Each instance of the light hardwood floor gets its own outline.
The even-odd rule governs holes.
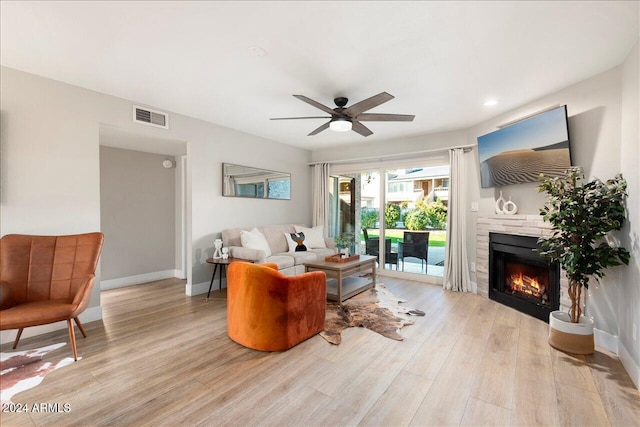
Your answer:
[[[327,426],[350,425],[559,425],[576,426],[599,425],[637,425],[640,421],[640,395],[616,357],[602,350],[589,357],[566,355],[547,346],[547,324],[475,295],[445,292],[440,287],[380,277],[393,293],[409,300],[407,305],[425,310],[426,316],[403,329],[404,342],[393,341],[361,328],[345,330],[340,346],[330,345],[317,335],[286,352],[266,353],[250,350],[231,341],[226,334],[226,298],[218,292],[206,303],[203,296],[185,297],[183,281],[169,280],[103,292],[104,320],[86,325],[88,338],[78,338],[79,362],[50,373],[38,387],[14,396],[14,402],[70,404],[69,413],[2,414],[2,426],[19,425],[320,425]],[[56,342],[68,342],[65,330],[23,340],[19,349],[39,347]],[[67,345],[47,358],[57,358],[71,350]]]

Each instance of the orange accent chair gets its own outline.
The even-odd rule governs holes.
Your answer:
[[[315,335],[324,329],[326,310],[326,276],[324,272],[311,272],[293,276],[287,276],[279,272],[276,264],[255,264],[243,262],[234,262],[228,267],[227,282],[227,324],[229,337],[234,341],[248,348],[264,351],[281,351],[286,350]]]
[[[77,350],[72,318],[85,338],[86,334],[77,316],[86,309],[89,302],[95,278],[95,274],[104,239],[103,233],[88,233],[75,235],[57,236],[7,235],[0,239],[0,330],[19,329],[13,347],[16,348],[24,328],[66,320],[74,358],[77,361]]]

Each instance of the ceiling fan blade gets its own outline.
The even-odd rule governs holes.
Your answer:
[[[275,118],[270,118],[270,120],[286,120],[305,119],[330,119],[333,117],[319,116],[315,116],[311,117],[295,117]]]
[[[307,97],[302,95],[292,95],[295,97],[315,107],[332,115],[333,116],[337,114],[334,110]]]
[[[408,122],[413,121],[416,115],[391,114],[382,114],[368,113],[364,113],[357,116],[357,121],[387,121]]]
[[[316,129],[307,135],[308,136],[312,136],[317,134],[325,130],[330,127],[329,126],[330,122],[327,122]]]
[[[365,126],[359,122],[354,120],[352,122],[352,130],[356,132],[365,137],[366,137],[373,134],[373,132]]]
[[[360,114],[364,112],[382,104],[389,101],[395,97],[386,92],[381,93],[354,104],[343,111],[342,113],[354,118]]]

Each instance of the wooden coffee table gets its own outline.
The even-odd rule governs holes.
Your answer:
[[[305,268],[306,272],[315,271],[324,271],[327,277],[327,299],[340,302],[375,286],[376,268],[376,257],[367,255],[360,255],[360,259],[343,263],[335,262],[321,261],[305,263]],[[371,278],[357,277],[355,276],[361,273],[371,273]]]

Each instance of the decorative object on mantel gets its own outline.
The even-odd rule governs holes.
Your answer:
[[[222,257],[221,249],[223,244],[222,239],[216,239],[214,242],[214,244],[215,250],[213,255],[212,258],[217,259]]]
[[[503,206],[503,213],[507,215],[514,215],[517,213],[518,209],[517,205],[511,200],[510,196],[509,199]]]
[[[625,248],[615,246],[615,239],[607,239],[607,234],[622,229],[625,219],[625,211],[624,202],[627,196],[626,188],[627,184],[620,173],[605,183],[598,179],[582,184],[584,177],[582,168],[574,167],[567,170],[565,177],[547,178],[541,175],[542,182],[538,187],[539,191],[547,193],[547,202],[540,212],[553,228],[552,236],[538,240],[543,248],[540,255],[559,262],[565,271],[569,282],[569,296],[571,300],[571,306],[568,313],[556,311],[551,313],[549,340],[550,345],[560,350],[575,354],[592,354],[595,350],[593,331],[594,320],[582,315],[581,299],[582,287],[588,289],[590,277],[602,278],[606,268],[629,263],[630,254]]]
[[[518,210],[518,206],[512,201],[510,195],[508,202],[503,196],[502,190],[500,192],[500,198],[496,199],[495,206],[495,213],[499,215],[505,214],[508,215],[515,215]]]
[[[495,213],[498,214],[504,214],[504,206],[506,202],[506,199],[504,199],[502,191],[500,191],[500,196],[497,200],[496,198],[495,207]]]

